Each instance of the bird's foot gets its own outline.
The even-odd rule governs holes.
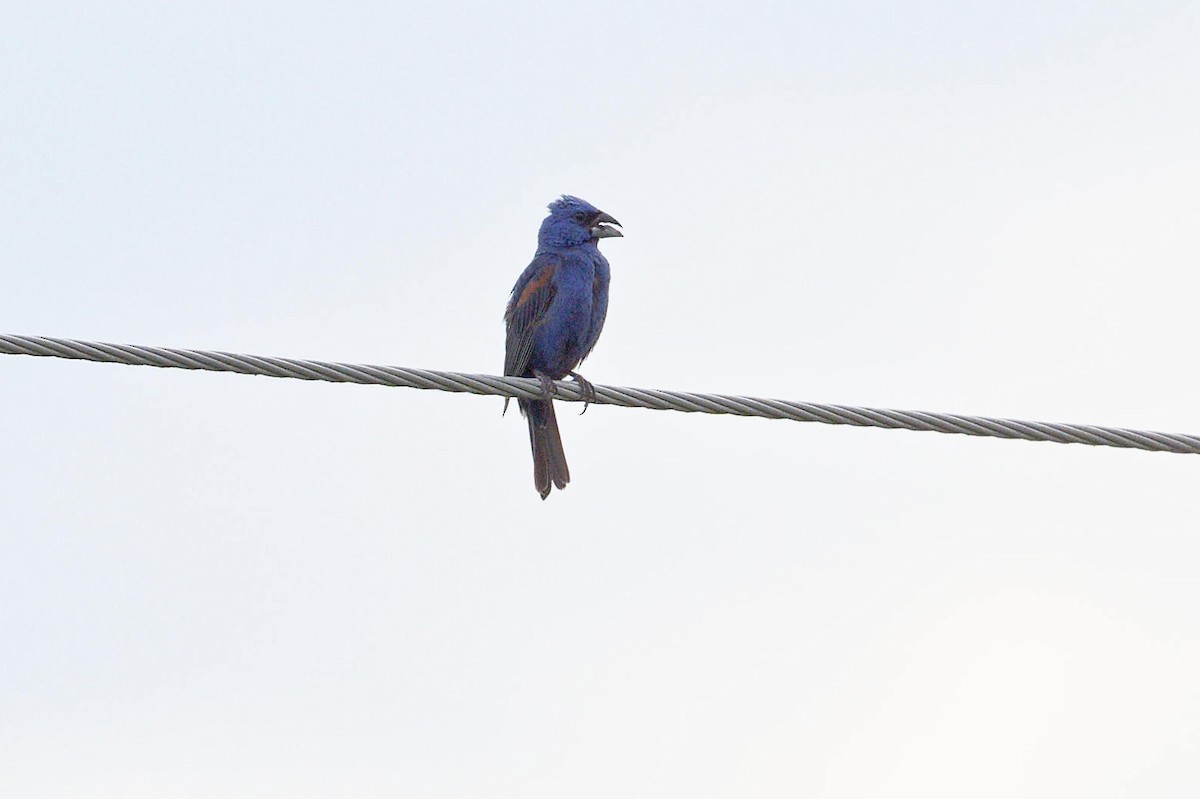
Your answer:
[[[556,391],[554,379],[542,372],[534,370],[534,376],[540,381],[543,401],[551,401]]]
[[[590,403],[597,401],[597,394],[594,385],[576,372],[568,372],[569,375],[579,388],[584,405],[580,415],[585,413]]]

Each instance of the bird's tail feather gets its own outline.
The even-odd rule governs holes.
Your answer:
[[[528,422],[534,466],[534,476],[535,486],[543,500],[550,494],[552,484],[559,489],[565,488],[570,479],[569,471],[559,431],[552,401],[532,400],[523,400],[518,400]]]

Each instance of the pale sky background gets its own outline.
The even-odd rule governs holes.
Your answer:
[[[574,482],[542,503],[533,489],[525,424],[500,399],[2,356],[0,505],[0,795],[8,797],[1196,797],[1200,783],[1200,457],[595,407],[582,417],[559,410]],[[492,373],[503,365],[503,303],[530,256],[546,202],[577,193],[623,221],[627,238],[604,243],[614,273],[608,327],[583,373],[596,382],[1200,433],[1196,361],[1200,250],[1200,3],[863,3],[341,4],[6,4],[0,12],[0,331]]]

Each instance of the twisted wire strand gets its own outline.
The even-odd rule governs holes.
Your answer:
[[[952,414],[836,405],[736,396],[596,385],[596,403],[629,407],[785,419],[796,421],[922,431],[1136,449],[1200,455],[1200,436],[1082,425],[991,418]],[[0,354],[53,357],[110,363],[224,372],[319,381],[357,383],[522,398],[540,398],[541,386],[537,379],[461,373],[400,367],[342,363],[246,355],[210,351],[115,344],[58,338],[0,334]],[[571,382],[556,382],[555,399],[582,401],[580,387]]]

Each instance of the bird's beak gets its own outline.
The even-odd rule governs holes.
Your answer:
[[[592,219],[590,230],[593,238],[619,237],[623,237],[623,233],[615,228],[607,226],[610,224],[620,226],[620,223],[607,213],[600,212]]]

